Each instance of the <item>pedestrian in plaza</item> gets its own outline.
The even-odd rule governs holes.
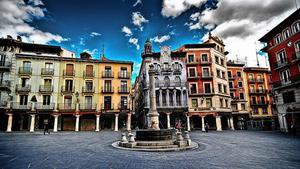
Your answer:
[[[207,122],[205,125],[205,131],[208,132],[208,131],[209,126]]]
[[[292,123],[291,126],[291,134],[294,136],[296,136],[296,127],[294,123]]]
[[[44,119],[44,136],[46,132],[49,134],[50,134],[49,129],[49,120],[48,119]]]
[[[176,128],[177,129],[179,130],[177,131],[181,131],[182,125],[181,120],[178,120],[178,121],[175,126]]]

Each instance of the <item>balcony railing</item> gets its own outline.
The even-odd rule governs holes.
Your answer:
[[[39,88],[39,92],[44,93],[49,93],[53,92],[53,86],[51,85],[40,85]]]
[[[3,80],[5,81],[0,82],[0,90],[10,90],[11,85],[11,81],[7,80]]]
[[[130,79],[130,73],[128,72],[124,72],[120,71],[118,77],[124,79]]]
[[[76,104],[72,103],[59,103],[57,106],[58,110],[63,111],[75,111],[76,109]]]
[[[126,86],[120,86],[122,87],[118,87],[118,93],[123,94],[128,94],[130,92],[130,88]]]
[[[36,103],[35,106],[36,110],[54,110],[55,106],[55,103],[51,103],[47,104],[40,102],[38,103]]]
[[[91,86],[87,87],[89,86],[85,86],[83,87],[82,88],[82,93],[89,93],[90,94],[95,92],[95,87],[89,87]]]
[[[94,71],[90,72],[83,71],[83,77],[86,78],[91,78],[95,77],[95,72]]]
[[[211,72],[209,73],[203,73],[199,75],[203,78],[212,78],[213,77],[213,73]]]
[[[101,105],[101,109],[104,110],[114,110],[114,104],[113,103],[111,104],[106,104],[102,103]]]
[[[121,110],[129,110],[130,108],[129,104],[121,103],[118,104],[118,109]]]
[[[30,110],[31,108],[31,106],[32,104],[28,102],[28,103],[13,102],[11,104],[11,109],[18,110]]]
[[[257,78],[257,82],[259,83],[263,83],[264,81],[264,79],[260,78],[261,79]]]
[[[275,69],[278,69],[288,66],[289,64],[288,60],[284,61],[286,62],[276,62],[275,67]]]
[[[273,87],[275,88],[288,86],[292,84],[300,83],[300,74],[296,74],[292,76],[289,76],[291,77],[287,80],[289,81],[278,80],[280,81],[273,81]]]
[[[54,69],[52,68],[42,68],[41,71],[41,75],[48,76],[53,76],[54,74]]]
[[[114,91],[114,87],[110,86],[106,86],[102,87],[102,91],[101,89],[102,93],[113,93]]]
[[[249,81],[251,83],[255,83],[255,78],[250,78]]]
[[[97,107],[97,104],[89,103],[80,103],[79,105],[79,109],[82,111],[96,111]]]
[[[204,65],[209,64],[213,63],[210,61],[212,60],[205,61],[201,61],[200,59],[200,64]]]
[[[3,70],[10,70],[11,66],[12,68],[12,63],[8,61],[2,62],[0,60],[0,69]]]
[[[113,78],[114,76],[113,71],[103,71],[102,73],[102,77],[105,78]]]
[[[233,75],[229,76],[228,77],[229,80],[233,80],[237,77],[235,76],[231,76]]]
[[[19,67],[19,74],[22,75],[31,75],[32,73],[32,68],[30,67]]]
[[[261,101],[255,102],[251,101],[251,105],[256,106],[268,106],[269,105],[269,101]]]
[[[74,87],[72,86],[73,87],[69,86],[61,86],[61,92],[64,93],[74,93]]]
[[[299,61],[300,59],[300,51],[296,52],[293,56],[293,61]]]
[[[17,84],[16,87],[16,92],[30,92],[31,90],[31,85],[26,85],[24,86],[20,84]]]
[[[63,70],[63,76],[66,77],[74,77],[75,75],[75,71],[73,70],[69,71],[65,70]]]
[[[159,80],[161,81],[156,81],[155,83],[155,87],[186,87],[186,83],[185,82],[177,81],[173,80],[168,83],[167,83],[163,80]]]

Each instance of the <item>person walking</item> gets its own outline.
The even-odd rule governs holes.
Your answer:
[[[209,126],[207,122],[205,125],[205,131],[208,132],[208,131]]]
[[[49,129],[49,120],[48,119],[44,119],[44,136],[46,132],[49,134],[50,134]]]
[[[179,130],[177,131],[181,131],[182,125],[181,120],[178,120],[178,121],[175,127],[177,127],[175,128]]]

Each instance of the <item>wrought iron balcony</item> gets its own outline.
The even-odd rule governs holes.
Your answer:
[[[0,60],[0,70],[7,71],[9,71],[11,69],[12,65],[12,63],[8,61],[2,62]]]
[[[122,87],[118,87],[118,93],[123,94],[129,94],[130,92],[130,88],[126,86],[120,86]]]
[[[28,102],[26,103],[15,102],[11,102],[11,109],[16,110],[30,110],[31,108],[31,106],[32,104]]]
[[[36,110],[44,111],[53,110],[54,110],[55,106],[55,103],[51,103],[47,104],[40,102],[36,103],[35,106]]]
[[[114,104],[112,103],[113,104],[108,104],[102,103],[101,105],[101,109],[104,110],[114,110]]]
[[[3,82],[0,82],[0,90],[3,90],[10,91],[11,83],[11,81],[7,80],[3,80],[5,81],[0,80],[1,81]]]
[[[120,71],[119,74],[119,76],[118,77],[122,79],[130,79],[130,73],[128,72],[124,72]]]
[[[79,105],[79,109],[82,111],[96,111],[97,107],[97,104],[89,103],[80,103]]]
[[[74,70],[72,71],[63,70],[63,76],[66,77],[74,77],[75,75],[75,71]]]
[[[113,78],[114,76],[113,71],[103,71],[102,74],[102,78]]]
[[[39,88],[39,92],[44,93],[49,93],[53,92],[53,86],[51,85],[40,85]]]
[[[61,111],[75,111],[76,109],[76,104],[72,103],[59,103],[57,106],[58,110]]]
[[[203,79],[206,78],[212,78],[213,77],[213,73],[211,72],[207,73],[202,73],[201,76]]]
[[[294,61],[299,61],[300,59],[300,51],[296,52],[293,56],[293,61],[296,62]]]
[[[281,87],[287,87],[285,86],[295,85],[299,83],[300,83],[300,74],[295,74],[291,76],[290,76],[288,80],[287,81],[281,80],[277,81],[273,81],[273,85],[274,89]]]
[[[249,78],[249,82],[251,83],[255,83],[255,78]]]
[[[91,78],[95,77],[95,72],[94,71],[90,72],[83,71],[83,77],[86,78]]]
[[[82,86],[82,93],[87,94],[91,94],[95,92],[95,87],[88,86],[84,86],[83,88]]]
[[[61,86],[61,92],[64,93],[74,93],[74,87],[72,86]]]
[[[102,87],[102,91],[101,89],[102,93],[114,93],[114,87],[110,86],[106,86]]]
[[[19,67],[19,74],[22,75],[31,75],[32,73],[32,68],[30,67]]]
[[[27,93],[31,91],[31,85],[26,85],[24,86],[20,84],[17,84],[16,87],[16,92],[27,92]]]
[[[191,61],[187,60],[186,65],[195,65],[199,64],[199,60],[195,58],[193,58],[195,59]]]
[[[275,69],[278,69],[283,68],[289,65],[289,61],[287,60],[283,62],[276,62],[275,67]]]
[[[42,68],[41,71],[41,75],[46,76],[53,76],[54,74],[54,69],[52,68]]]
[[[263,83],[264,81],[264,79],[260,78],[261,79],[257,78],[257,82],[259,83]]]
[[[200,64],[203,65],[208,65],[212,63],[211,60],[205,61],[200,60]]]

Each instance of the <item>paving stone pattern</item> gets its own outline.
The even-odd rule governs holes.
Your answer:
[[[191,132],[191,137],[195,142],[199,143],[202,148],[190,151],[172,152],[139,152],[116,149],[111,146],[111,143],[119,139],[121,134],[120,132],[102,131],[98,133],[92,132],[64,132],[47,135],[40,133],[0,133],[0,168],[8,169],[15,168],[19,169],[28,168],[44,169],[59,168],[86,168],[91,169],[95,168],[108,169],[112,168],[133,169],[145,169],[174,168],[179,169],[206,168],[253,168],[257,169],[264,168],[277,169],[300,168],[300,137],[294,137],[278,133],[271,132],[237,131],[228,131],[203,133],[199,131]]]

